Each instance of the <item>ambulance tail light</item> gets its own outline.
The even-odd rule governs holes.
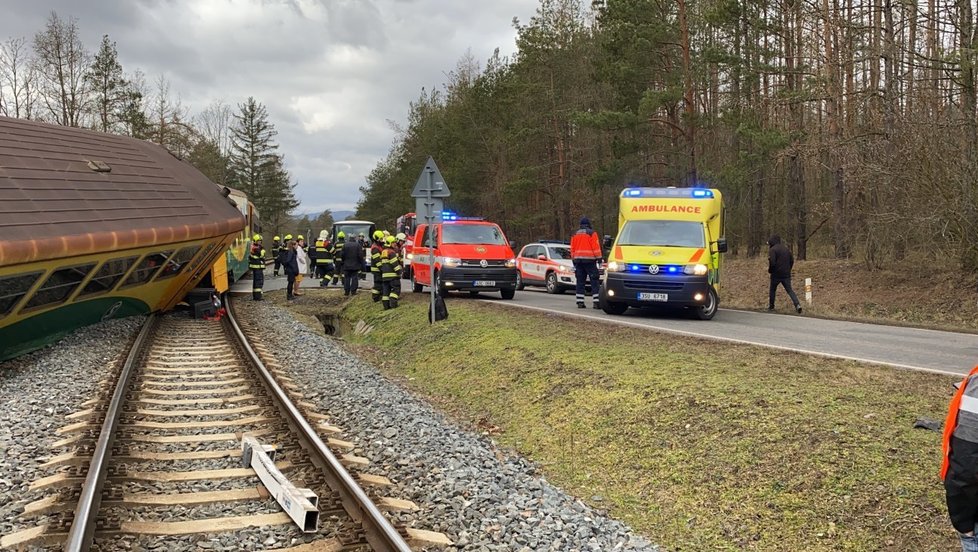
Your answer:
[[[692,264],[684,266],[684,273],[688,275],[706,275],[708,272],[708,267],[704,264]]]

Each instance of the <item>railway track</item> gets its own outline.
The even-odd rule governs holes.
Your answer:
[[[233,317],[228,304],[229,316],[218,322],[175,316],[149,317],[124,362],[116,367],[117,384],[86,403],[58,433],[64,436],[55,446],[68,451],[46,461],[46,466],[62,471],[34,483],[33,490],[51,490],[51,494],[25,507],[24,516],[39,516],[48,522],[0,541],[3,547],[64,543],[64,550],[128,550],[136,543],[155,543],[155,547],[194,549],[209,539],[240,544],[242,549],[281,548],[298,544],[317,550],[371,549],[378,551],[408,551],[409,541],[418,546],[449,543],[443,535],[392,525],[382,511],[418,509],[413,503],[382,496],[387,478],[347,468],[363,469],[367,461],[349,453],[353,445],[340,439],[341,430],[308,403],[261,343],[253,346]],[[243,456],[242,443],[248,443],[249,454]]]

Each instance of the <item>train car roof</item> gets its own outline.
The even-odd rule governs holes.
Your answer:
[[[199,239],[237,232],[245,226],[244,216],[217,186],[191,165],[180,160],[158,145],[133,138],[0,116],[0,266],[106,251]]]

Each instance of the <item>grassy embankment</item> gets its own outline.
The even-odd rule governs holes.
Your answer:
[[[605,508],[671,551],[738,550],[788,551],[837,550],[942,551],[953,550],[955,539],[945,517],[942,488],[938,479],[939,433],[910,428],[917,416],[943,417],[953,379],[768,350],[587,323],[460,299],[449,299],[450,319],[431,327],[426,322],[423,298],[408,293],[401,309],[385,312],[363,295],[345,305],[345,317],[375,325],[371,334],[345,338],[385,371],[464,422],[491,433],[501,445],[511,447],[541,464],[548,478],[597,508]],[[315,291],[290,309],[321,330],[310,314],[342,308],[342,297],[326,299]]]

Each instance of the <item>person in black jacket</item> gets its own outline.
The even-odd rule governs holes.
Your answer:
[[[772,235],[768,242],[769,248],[769,267],[768,271],[770,275],[769,302],[768,311],[773,311],[775,307],[775,296],[778,284],[782,285],[787,292],[797,313],[802,313],[802,308],[796,295],[791,286],[791,273],[794,261],[792,253],[782,242],[778,235]]]
[[[343,275],[344,296],[356,295],[359,285],[359,274],[365,267],[365,251],[358,239],[350,239],[349,241],[345,241],[339,254],[340,263]],[[336,238],[343,241],[345,237],[341,231]]]
[[[281,264],[287,277],[287,300],[291,301],[295,299],[294,289],[297,275],[299,274],[299,268],[297,260],[297,241],[290,241],[287,246],[287,250],[281,256]]]

